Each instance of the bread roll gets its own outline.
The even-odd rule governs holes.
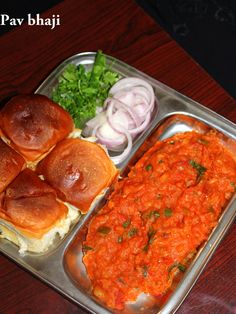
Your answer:
[[[1,117],[0,122],[2,131],[6,138],[10,140],[10,145],[30,161],[35,161],[42,155],[48,151],[58,142],[67,136],[74,128],[73,121],[70,115],[60,106],[45,96],[37,94],[30,95],[19,95],[14,97],[5,105],[0,114]]]
[[[11,181],[17,176],[24,166],[25,162],[24,158],[20,155],[4,142],[0,139],[0,161],[1,159],[0,166],[0,193],[4,190]]]
[[[0,216],[0,227],[1,233],[0,237],[5,238],[12,241],[20,247],[20,252],[28,251],[39,252],[45,251],[52,242],[57,233],[62,237],[69,229],[70,224],[78,217],[78,212],[72,209],[69,210],[67,206],[57,199],[55,190],[42,180],[31,170],[27,168],[20,173],[1,195]]]
[[[78,139],[66,139],[57,144],[57,146],[39,163],[36,171],[43,176],[48,183],[56,189],[60,198],[76,206],[81,212],[86,213],[95,199],[110,185],[118,173],[116,168],[103,148],[99,144],[76,138]]]

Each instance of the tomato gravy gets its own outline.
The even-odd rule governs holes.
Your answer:
[[[86,240],[83,245],[84,251],[83,261],[92,284],[94,295],[108,306],[115,309],[123,309],[126,302],[135,301],[142,292],[158,297],[166,293],[171,284],[176,273],[185,270],[188,258],[194,254],[199,247],[208,237],[211,231],[216,224],[222,211],[236,190],[236,161],[232,154],[223,146],[218,135],[214,132],[210,132],[204,135],[193,131],[178,134],[163,141],[159,141],[148,151],[142,157],[131,170],[128,176],[119,181],[105,206],[91,221]]]

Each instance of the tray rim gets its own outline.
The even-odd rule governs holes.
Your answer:
[[[200,117],[190,112],[186,112],[183,110],[168,112],[170,113],[162,112],[155,121],[155,124],[160,123],[163,119],[175,114],[186,114],[195,118],[213,127],[215,118],[218,123],[217,128],[219,131],[236,140],[236,125],[231,121],[213,111],[188,97],[182,94],[153,78],[131,66],[111,56],[105,55],[107,58],[119,63],[120,67],[125,66],[129,71],[133,71],[140,76],[146,79],[153,85],[158,85],[159,87],[178,99],[191,104],[191,106],[197,106],[198,111],[202,114]],[[217,247],[234,220],[236,213],[233,208],[226,217],[222,215],[217,226],[213,231],[206,244],[209,246],[206,253],[203,257],[204,263],[204,267],[203,267],[194,271],[198,271],[197,275],[188,287],[188,291],[181,294],[180,289],[176,289],[170,298],[161,310],[161,313],[175,313],[189,293]],[[7,249],[3,249],[0,242],[0,252],[1,252],[16,263],[20,265],[30,272],[67,297],[78,304],[85,309],[93,313],[110,313],[110,311],[92,301],[92,308],[88,298],[84,298],[83,302],[63,289],[58,282],[55,281],[54,275],[52,278],[50,272],[46,272],[40,269],[37,270],[28,263],[20,257],[20,258],[9,253]],[[56,250],[55,255],[51,254],[46,258],[46,263],[51,262],[58,266],[63,268],[64,253],[74,238],[76,234],[89,217],[89,215],[80,220],[67,237],[67,240],[62,242]],[[39,93],[58,71],[64,67],[74,59],[84,57],[95,57],[96,52],[81,52],[73,55],[61,62],[46,78],[35,91],[35,93]],[[225,222],[220,238],[216,230],[221,228]],[[134,148],[133,156],[140,145],[140,140]],[[152,131],[150,128],[145,136],[144,141]],[[189,268],[184,276],[186,276],[190,273],[191,269]],[[85,295],[82,293],[77,293],[80,297]],[[235,196],[230,203],[235,203]],[[212,121],[207,120],[210,114]],[[45,255],[36,258],[44,259]],[[67,284],[70,287],[75,285],[70,281],[71,285]],[[197,255],[202,254],[202,250]],[[55,262],[55,257],[59,259]],[[184,278],[180,281],[184,283]],[[130,157],[127,162],[127,165],[129,163]],[[77,286],[75,291],[78,291]],[[211,239],[213,243],[209,242]]]

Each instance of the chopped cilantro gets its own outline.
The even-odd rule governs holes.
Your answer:
[[[178,268],[178,269],[183,272],[187,269],[186,268],[183,264],[176,262],[171,266],[169,267],[168,272],[170,273],[174,268]]]
[[[156,210],[153,210],[149,212],[148,217],[150,218],[154,218],[155,220],[160,217],[160,213]]]
[[[209,143],[209,141],[208,141],[203,138],[201,138],[197,141],[200,143],[204,145],[210,144]]]
[[[92,70],[87,71],[84,65],[80,64],[78,67],[74,64],[69,64],[59,78],[58,84],[52,93],[52,99],[70,113],[74,121],[75,126],[82,129],[87,121],[93,118],[96,114],[96,108],[103,106],[104,101],[108,97],[108,93],[112,85],[116,83],[120,77],[119,74],[113,71],[107,66],[105,57],[101,51],[98,50]]]
[[[131,228],[128,233],[128,236],[131,237],[132,237],[138,233],[138,229],[136,228]]]
[[[148,171],[149,171],[153,169],[153,168],[152,164],[148,164],[148,166],[147,164],[145,168],[147,172]]]
[[[189,163],[193,168],[197,170],[198,176],[197,178],[199,181],[204,174],[207,169],[205,167],[193,160],[190,160]]]
[[[186,268],[183,264],[179,263],[178,266],[177,266],[180,271],[184,272],[186,269]]]
[[[93,250],[93,248],[89,246],[85,245],[82,247],[83,252],[85,253],[90,250]]]
[[[126,220],[123,224],[123,227],[126,228],[130,226],[131,220],[130,219]]]
[[[119,282],[123,284],[125,284],[125,280],[124,282],[123,278],[120,277],[116,280]]]
[[[231,185],[234,189],[236,192],[236,184],[234,182],[230,182]]]
[[[172,215],[172,209],[170,208],[166,208],[165,207],[164,212],[165,217],[171,217]]]
[[[146,265],[144,265],[142,271],[143,277],[147,277],[148,273],[148,266]]]
[[[209,207],[209,212],[214,213],[215,211],[214,212],[214,207],[212,206]]]
[[[97,232],[104,234],[106,234],[110,233],[111,229],[110,227],[104,226],[100,226],[97,230]]]
[[[147,244],[146,244],[143,249],[146,253],[148,251],[149,245],[153,243],[155,234],[156,234],[156,231],[152,228],[150,228],[147,234],[148,240]]]
[[[156,231],[154,229],[150,228],[148,232],[148,244],[149,244],[153,243],[155,234],[156,234]]]

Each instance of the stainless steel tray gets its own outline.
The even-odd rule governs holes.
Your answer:
[[[142,153],[158,139],[162,139],[183,131],[196,130],[206,131],[214,128],[223,134],[224,140],[236,155],[236,125],[219,115],[141,72],[120,61],[106,55],[108,64],[123,76],[134,76],[144,78],[153,86],[156,96],[159,101],[159,109],[149,129],[137,139],[129,156],[119,167],[124,175],[132,164],[137,160]],[[93,313],[112,313],[109,309],[105,307],[91,295],[90,286],[82,261],[82,252],[81,243],[85,236],[87,226],[91,218],[105,200],[101,200],[100,204],[91,212],[81,218],[72,228],[67,236],[61,241],[57,241],[46,254],[34,254],[28,253],[23,256],[19,255],[17,247],[8,241],[0,239],[0,251],[48,284],[81,306]],[[112,312],[125,314],[130,313],[136,314],[141,313],[149,314],[156,313],[174,313],[184,300],[223,237],[233,221],[236,213],[236,200],[235,195],[221,216],[219,222],[210,235],[208,240],[200,249],[182,278],[177,278],[173,291],[165,303],[161,300],[150,307],[145,303],[127,306],[124,311],[114,311]],[[58,78],[68,63],[83,64],[88,68],[92,66],[96,54],[92,52],[87,52],[72,56],[59,65],[38,88],[35,92],[51,97],[52,89],[57,85]]]

